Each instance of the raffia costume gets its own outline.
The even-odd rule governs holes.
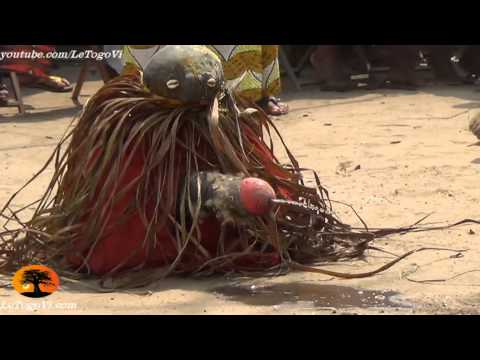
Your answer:
[[[11,199],[1,211],[2,218],[9,219],[8,229],[0,233],[0,272],[14,271],[23,265],[37,263],[53,266],[56,270],[105,276],[149,268],[164,269],[163,276],[175,273],[251,272],[295,268],[302,268],[302,264],[356,257],[362,254],[376,235],[367,231],[355,230],[339,221],[334,215],[326,192],[315,173],[316,187],[304,186],[301,168],[282,140],[289,162],[281,165],[275,154],[271,138],[280,135],[266,114],[250,102],[234,95],[226,89],[220,60],[213,52],[202,46],[168,45],[157,52],[142,73],[135,67],[128,67],[124,74],[103,86],[86,104],[76,124],[60,143],[42,171],[49,166],[54,168],[52,179],[29,221],[21,221],[18,213],[10,210]]]

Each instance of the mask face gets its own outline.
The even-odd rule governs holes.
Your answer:
[[[209,104],[224,88],[224,81],[222,65],[220,59],[210,50],[207,47],[198,45],[167,45],[156,52],[144,68],[143,74],[143,78],[145,85],[152,93],[165,98],[177,101],[184,104]]]

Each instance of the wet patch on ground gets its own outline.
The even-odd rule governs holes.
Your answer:
[[[213,292],[222,296],[229,300],[239,302],[253,306],[273,306],[287,304],[294,304],[302,302],[307,302],[316,307],[349,308],[412,308],[413,305],[401,299],[400,294],[393,291],[377,291],[357,289],[343,286],[305,283],[287,283],[285,284],[275,284],[266,286],[246,285],[232,285],[213,289]]]

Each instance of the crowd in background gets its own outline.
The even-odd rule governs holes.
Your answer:
[[[423,72],[429,70],[434,80],[451,85],[468,84],[480,85],[480,46],[416,45],[339,46],[310,45],[306,46],[285,46],[289,61],[294,65],[307,55],[309,64],[314,71],[312,76],[322,89],[328,91],[346,91],[356,89],[361,81],[367,89],[387,88],[416,89],[425,84]],[[224,66],[225,78],[229,87],[244,97],[256,102],[272,115],[281,115],[288,112],[288,107],[277,98],[281,91],[279,53],[279,45],[206,45],[221,58]],[[22,86],[39,88],[47,91],[60,92],[69,92],[73,87],[67,79],[52,74],[56,62],[43,59],[17,59],[0,60],[0,106],[7,104],[9,96],[8,90],[2,78],[9,70],[18,74]],[[112,74],[120,74],[125,63],[132,63],[140,67],[163,45],[104,45],[105,52],[123,48],[123,58],[111,58],[106,61]],[[0,45],[0,51],[25,51],[50,52],[56,50],[54,45]],[[358,74],[367,75],[362,77]]]
[[[312,53],[310,59],[316,73],[317,80],[323,85],[323,89],[330,90],[345,91],[356,87],[356,83],[352,79],[352,75],[363,73],[368,74],[368,85],[370,89],[385,87],[401,89],[415,89],[425,84],[422,74],[423,70],[430,70],[435,81],[451,85],[470,84],[479,84],[478,79],[480,72],[480,46],[418,45],[394,45],[360,46],[317,46]],[[385,71],[377,71],[381,69]]]

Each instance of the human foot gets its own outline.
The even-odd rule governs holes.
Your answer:
[[[72,91],[73,87],[67,79],[57,76],[33,77],[26,77],[22,76],[21,83],[26,86],[35,88],[39,88],[45,90],[55,92],[67,92]]]
[[[274,116],[279,116],[287,114],[289,112],[289,108],[287,104],[281,102],[276,98],[272,96],[260,100],[258,104],[262,107],[267,114]]]

